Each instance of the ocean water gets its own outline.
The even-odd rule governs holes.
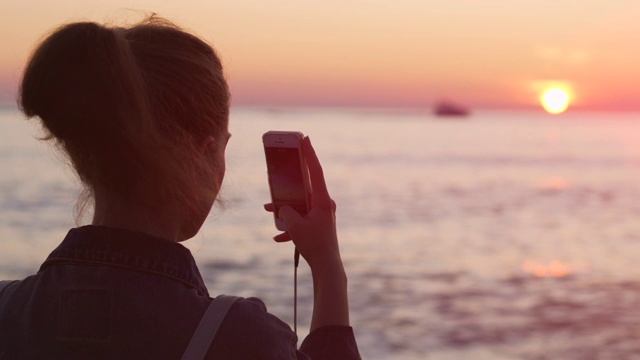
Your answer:
[[[260,136],[267,130],[299,130],[309,135],[323,164],[330,192],[338,206],[338,225],[342,253],[349,279],[351,318],[362,355],[367,359],[640,359],[640,114],[570,113],[556,117],[537,112],[479,112],[464,120],[441,120],[422,112],[332,109],[233,109],[230,122],[232,137],[227,152],[227,173],[222,191],[225,207],[216,207],[198,236],[184,244],[192,250],[212,294],[226,293],[263,298],[272,313],[293,324],[293,250],[290,244],[276,244],[270,239],[276,233],[271,216],[261,208],[269,198]],[[80,188],[61,158],[45,142],[34,140],[40,132],[34,122],[24,120],[16,110],[0,110],[0,278],[21,278],[33,273],[74,224],[72,210]],[[304,263],[300,267],[298,333],[305,337],[310,319],[312,295],[310,272]]]

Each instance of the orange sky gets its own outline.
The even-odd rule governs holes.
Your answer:
[[[192,30],[212,43],[220,52],[226,67],[235,105],[254,105],[427,107],[439,99],[452,99],[473,107],[510,108],[538,106],[538,94],[547,84],[558,83],[569,87],[573,94],[572,108],[607,110],[640,110],[640,1],[574,0],[553,1],[537,0],[343,1],[331,0],[319,2],[286,0],[263,1],[159,0],[104,1],[90,0],[22,0],[0,3],[0,97],[5,101],[13,101],[17,80],[30,51],[42,34],[61,23],[73,20],[118,21],[123,18],[135,21],[141,15],[128,9],[154,11]]]

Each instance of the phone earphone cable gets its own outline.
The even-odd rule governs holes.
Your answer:
[[[300,254],[297,248],[295,248],[294,257],[294,332],[297,337],[297,272],[299,261]]]

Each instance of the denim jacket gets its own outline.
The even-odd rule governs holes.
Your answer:
[[[63,242],[50,255],[36,274],[7,286],[0,298],[0,360],[40,359],[180,359],[191,337],[211,299],[190,251],[181,244],[131,231],[98,226],[86,226],[70,230]],[[206,359],[360,359],[352,328],[343,326],[333,326],[317,329],[307,336],[300,349],[296,349],[297,338],[287,324],[267,312],[263,302],[255,297],[237,301],[229,311],[207,355]]]

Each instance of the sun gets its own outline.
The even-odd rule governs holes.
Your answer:
[[[540,100],[543,107],[548,113],[553,114],[559,114],[563,112],[567,109],[569,105],[570,99],[569,93],[565,90],[561,88],[557,87],[553,87],[545,90],[540,96]]]

